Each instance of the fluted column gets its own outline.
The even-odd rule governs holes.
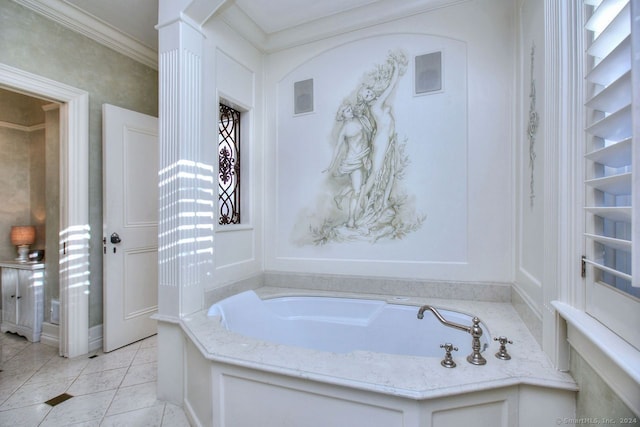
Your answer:
[[[559,369],[564,370],[569,368],[569,346],[566,340],[566,328],[559,318],[551,302],[557,300],[568,302],[572,305],[579,307],[584,299],[583,293],[572,285],[580,281],[578,268],[582,251],[579,244],[581,231],[575,227],[575,219],[582,215],[581,203],[576,197],[577,180],[581,181],[580,164],[576,160],[583,156],[578,153],[583,132],[579,131],[584,115],[581,90],[584,85],[582,73],[577,64],[582,64],[581,57],[584,53],[583,38],[575,36],[582,33],[583,23],[582,3],[576,2],[558,2],[554,0],[545,0],[544,101],[544,114],[541,119],[544,124],[544,192],[545,196],[544,235],[545,258],[544,263],[542,326],[543,330],[542,347]]]
[[[207,276],[207,266],[213,263],[213,243],[212,204],[213,168],[200,158],[202,139],[202,88],[203,36],[199,27],[178,11],[178,18],[159,25],[159,175],[159,229],[158,350],[158,398],[178,404],[183,404],[183,349],[184,341],[179,324],[180,317],[202,309],[204,294],[203,277]]]
[[[199,159],[202,124],[202,61],[203,37],[198,28],[181,18],[159,28],[160,36],[159,70],[160,100],[159,134],[160,142],[159,188],[160,192],[159,241],[159,316],[178,317],[202,309],[203,289],[201,267],[207,254],[211,257],[212,247],[212,208],[211,204],[212,168]]]

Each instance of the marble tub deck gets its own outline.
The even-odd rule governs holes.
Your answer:
[[[271,287],[261,287],[255,291],[262,299],[283,296],[332,296],[384,300],[392,304],[412,305],[418,307],[425,304],[476,315],[487,325],[491,339],[490,347],[482,353],[488,364],[481,366],[470,365],[466,360],[466,354],[452,354],[458,366],[452,370],[439,365],[442,358],[395,355],[363,351],[340,354],[287,346],[246,337],[227,330],[221,326],[218,317],[207,317],[205,309],[181,320],[182,328],[206,359],[283,375],[418,400],[430,399],[522,384],[573,391],[577,391],[577,385],[570,375],[556,370],[510,303],[408,297],[400,301],[389,296],[369,294],[357,294]],[[507,347],[512,360],[502,361],[494,356],[500,346],[492,338],[505,335],[514,342]]]

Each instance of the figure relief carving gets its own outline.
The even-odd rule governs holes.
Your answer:
[[[334,129],[333,154],[328,166],[325,170],[327,187],[331,193],[335,207],[318,225],[309,227],[310,239],[306,239],[309,243],[320,245],[332,242],[361,241],[375,242],[381,239],[401,239],[407,234],[418,229],[427,216],[416,213],[412,197],[403,189],[402,180],[410,163],[406,151],[407,139],[400,139],[396,127],[394,97],[398,82],[406,74],[408,62],[405,52],[399,50],[390,51],[384,63],[376,65],[364,75],[358,87],[344,99],[338,109]]]

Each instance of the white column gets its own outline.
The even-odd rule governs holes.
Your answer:
[[[581,96],[583,81],[581,71],[575,64],[581,64],[580,57],[584,51],[581,38],[574,35],[581,34],[582,5],[575,2],[557,2],[553,0],[545,0],[545,111],[542,120],[545,124],[545,199],[544,238],[546,251],[543,290],[544,309],[543,314],[543,349],[561,371],[568,369],[569,355],[565,324],[559,317],[550,302],[554,300],[561,300],[579,308],[584,305],[584,295],[573,285],[579,281],[581,248],[579,244],[582,225],[576,218],[581,218],[582,204],[575,190],[576,184],[582,180],[581,166],[577,162],[581,136],[580,125],[583,115]]]
[[[202,309],[204,298],[204,282],[213,259],[213,167],[201,159],[202,144],[215,144],[212,140],[203,141],[202,71],[204,38],[199,25],[190,19],[187,15],[177,11],[177,17],[159,25],[159,134],[160,154],[159,177],[159,287],[158,324],[158,398],[182,405],[183,395],[183,351],[184,339],[179,326],[179,318]],[[162,16],[166,19],[166,9]]]
[[[202,122],[202,34],[192,25],[180,19],[160,28],[159,80],[160,88],[160,119],[159,123],[160,151],[159,179],[160,183],[159,250],[159,315],[177,318],[202,308],[203,292],[198,265],[200,249],[199,230],[202,207],[200,189],[212,177],[199,158]]]

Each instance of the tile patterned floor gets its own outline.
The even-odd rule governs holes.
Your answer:
[[[38,343],[30,343],[26,339],[10,333],[1,333],[0,338],[1,359],[0,370],[0,426],[24,427],[39,426],[80,426],[84,427],[105,426],[146,426],[177,427],[190,426],[181,407],[156,400],[157,352],[155,336],[109,353],[93,352],[88,355],[71,359],[59,357],[56,348]],[[64,393],[74,396],[54,406],[44,403]]]

